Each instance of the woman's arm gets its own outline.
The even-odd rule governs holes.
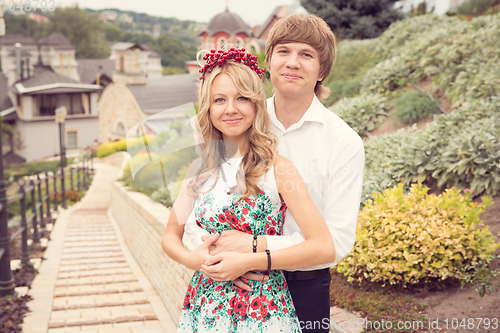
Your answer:
[[[312,266],[331,262],[335,260],[335,247],[329,231],[321,214],[314,204],[298,171],[292,162],[282,157],[277,157],[274,164],[275,174],[278,190],[295,219],[305,237],[305,241],[288,248],[271,252],[272,269],[294,269]],[[201,267],[202,272],[217,280],[232,280],[248,271],[255,270],[267,270],[267,253],[238,253],[224,252],[214,256]]]
[[[182,240],[186,223],[193,208],[194,200],[188,192],[187,184],[194,171],[193,163],[182,184],[180,192],[171,210],[167,225],[161,240],[161,246],[165,253],[173,260],[193,270],[199,270],[201,264],[205,262],[210,257],[208,247],[218,239],[218,234],[210,237],[193,251],[189,252],[183,245]]]

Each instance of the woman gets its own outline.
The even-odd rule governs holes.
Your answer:
[[[191,166],[171,213],[162,241],[163,250],[174,260],[196,271],[188,288],[179,322],[178,332],[301,332],[286,283],[281,270],[299,268],[333,261],[335,257],[334,245],[324,220],[312,201],[297,170],[291,162],[277,155],[277,140],[271,131],[264,90],[260,76],[263,71],[257,67],[254,56],[232,48],[229,52],[213,50],[203,58],[208,62],[202,69],[202,80],[200,106],[197,117],[201,133],[206,143],[199,153],[201,157]],[[232,229],[248,232],[254,235],[281,234],[287,206],[296,220],[307,240],[285,250],[261,253],[222,253],[213,257],[208,255],[208,246],[201,246],[191,253],[185,249],[182,243],[185,222],[193,209],[198,226],[210,232],[215,239],[221,231]],[[250,286],[250,290],[245,290],[230,282],[249,270],[264,271],[262,281],[243,280]],[[199,271],[209,268],[205,263],[217,268],[216,281]],[[203,244],[211,244],[213,238]]]

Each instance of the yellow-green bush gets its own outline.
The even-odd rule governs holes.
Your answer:
[[[119,151],[127,151],[133,155],[137,154],[141,150],[146,151],[146,146],[142,137],[132,138],[109,142],[99,146],[96,152],[96,156],[100,158],[107,156]],[[146,140],[149,146],[155,144],[155,136],[148,135],[150,136],[146,136]]]
[[[400,285],[405,287],[422,283],[428,283],[438,279],[459,278],[464,274],[462,268],[466,265],[473,264],[481,260],[490,260],[490,256],[500,245],[494,242],[494,238],[488,228],[482,224],[479,216],[491,202],[491,198],[482,197],[482,203],[473,202],[468,193],[464,193],[457,189],[448,189],[441,195],[427,195],[428,189],[418,185],[413,185],[408,194],[404,194],[403,185],[398,186],[375,195],[374,203],[370,200],[359,213],[356,242],[350,255],[338,264],[338,271],[347,276],[349,281],[366,281]]]

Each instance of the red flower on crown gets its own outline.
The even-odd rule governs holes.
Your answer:
[[[237,62],[240,62],[246,65],[256,72],[261,79],[265,70],[258,67],[257,57],[249,53],[245,53],[245,48],[237,49],[233,47],[228,50],[230,51],[221,50],[215,51],[217,50],[213,49],[202,58],[206,63],[199,71],[202,75],[200,76],[200,80],[204,80],[206,72],[211,73],[216,66],[222,67],[226,61],[231,60],[231,59]]]

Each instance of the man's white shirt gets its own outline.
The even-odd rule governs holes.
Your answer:
[[[356,232],[356,225],[360,204],[363,177],[364,161],[364,150],[363,143],[359,135],[334,113],[324,107],[315,95],[312,103],[299,121],[286,129],[277,118],[274,107],[274,97],[267,99],[267,107],[273,126],[273,132],[277,135],[279,142],[278,154],[293,162],[303,179],[310,196],[325,220],[334,242],[336,253],[336,260],[331,263],[305,268],[300,270],[311,270],[329,267],[334,265],[349,254],[354,244]],[[282,249],[295,245],[305,240],[303,234],[289,210],[287,210],[282,236],[266,236],[269,251]],[[197,248],[202,243],[201,236],[209,234],[195,224],[195,218],[189,218],[184,230]]]

